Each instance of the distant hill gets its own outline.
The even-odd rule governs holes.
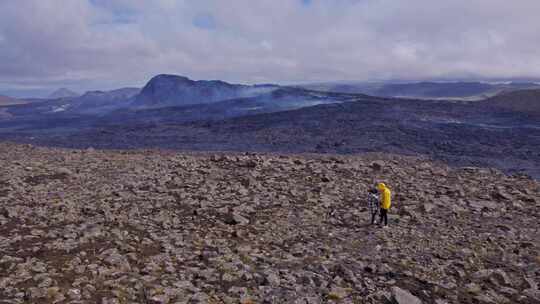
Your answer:
[[[264,85],[262,86],[252,86],[233,84],[217,80],[205,81],[195,81],[183,76],[162,74],[156,76],[150,80],[135,99],[133,106],[141,108],[153,108],[199,104],[211,103],[228,99],[247,97],[273,90],[273,86]]]
[[[90,91],[85,93],[81,96],[73,98],[62,99],[60,103],[54,102],[48,105],[43,104],[50,107],[46,112],[62,112],[74,114],[91,114],[100,115],[120,108],[129,106],[135,96],[140,92],[140,88],[122,88],[110,91]]]
[[[2,95],[0,95],[0,106],[6,106],[23,104],[27,103],[26,101]]]
[[[235,117],[265,113],[271,113],[308,107],[316,105],[341,103],[367,97],[361,95],[357,95],[315,92],[299,88],[282,87],[271,92],[265,93],[252,97],[246,97],[224,100],[211,103],[194,104],[181,106],[139,109],[131,107],[122,108],[102,117],[100,123],[110,124],[119,125],[117,124],[144,123],[165,124],[191,122],[198,121],[215,121]]]
[[[67,98],[75,97],[80,96],[80,94],[65,88],[60,88],[49,95],[48,98],[52,99]]]
[[[16,117],[29,117],[34,116],[38,119],[40,115],[90,115],[107,116],[105,120],[119,123],[124,119],[131,121],[143,121],[150,118],[154,121],[191,121],[203,119],[220,119],[258,113],[264,113],[295,109],[321,104],[345,102],[356,98],[360,98],[365,95],[313,91],[301,88],[280,86],[271,84],[247,85],[231,84],[220,80],[202,81],[195,81],[185,77],[174,75],[158,75],[149,80],[143,89],[135,88],[126,88],[110,91],[90,91],[78,97],[52,99],[22,107],[15,107],[8,109],[9,113]]]
[[[494,83],[478,82],[414,82],[412,83],[326,83],[303,85],[304,88],[335,92],[352,93],[359,93],[383,97],[397,97],[423,99],[450,99],[473,100],[480,100],[494,96],[501,92],[506,91],[540,88],[539,84],[528,82]]]
[[[140,88],[122,88],[110,91],[93,91],[87,92],[83,95],[77,98],[73,99],[69,106],[69,111],[90,114],[97,114],[127,106],[131,103],[134,97],[140,92]]]
[[[133,100],[134,96],[140,92],[140,88],[124,88],[110,91],[90,91],[78,97],[53,99],[42,101],[38,101],[23,105],[10,107],[9,112],[15,116],[35,117],[35,119],[39,119],[40,115],[64,114],[77,115],[83,114],[86,115],[101,115],[118,109],[123,107],[127,107]]]
[[[508,92],[504,92],[488,99],[484,103],[489,106],[527,114],[534,116],[540,116],[540,89],[533,89],[531,90],[521,90]]]
[[[425,82],[418,82],[420,83],[398,84],[392,84],[386,85],[376,91],[375,95],[383,96],[408,97],[436,98],[453,97],[460,98],[485,94],[495,88],[491,85],[486,83],[472,82],[455,82],[447,83]]]

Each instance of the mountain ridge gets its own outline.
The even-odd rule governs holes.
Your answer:
[[[136,107],[156,107],[185,105],[206,103],[210,103],[222,100],[243,97],[240,91],[248,87],[243,85],[230,84],[226,82],[218,80],[202,80],[196,81],[183,76],[168,74],[160,74],[149,80],[136,97],[132,105]]]

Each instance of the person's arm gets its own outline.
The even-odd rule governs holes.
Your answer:
[[[390,190],[386,189],[383,194],[383,195],[384,202],[383,203],[387,210],[388,209],[391,207],[391,194]]]

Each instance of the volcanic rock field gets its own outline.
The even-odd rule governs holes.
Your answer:
[[[524,175],[506,175],[497,170],[468,167],[452,167],[422,158],[373,153],[354,155],[333,155],[241,153],[184,153],[160,150],[104,151],[91,149],[81,150],[36,147],[29,145],[0,143],[0,303],[290,303],[307,304],[330,303],[540,303],[540,183]],[[367,190],[381,180],[394,191],[388,229],[369,224],[366,202]]]

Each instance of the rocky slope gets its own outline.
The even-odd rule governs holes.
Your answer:
[[[386,303],[540,303],[540,184],[524,176],[506,176],[495,170],[450,167],[418,158],[376,154],[337,156],[252,154],[182,154],[160,151],[122,151],[66,150],[1,143],[0,151],[0,303]],[[368,225],[364,199],[366,191],[376,181],[385,181],[394,191],[394,204],[390,214],[390,228],[384,229]]]

